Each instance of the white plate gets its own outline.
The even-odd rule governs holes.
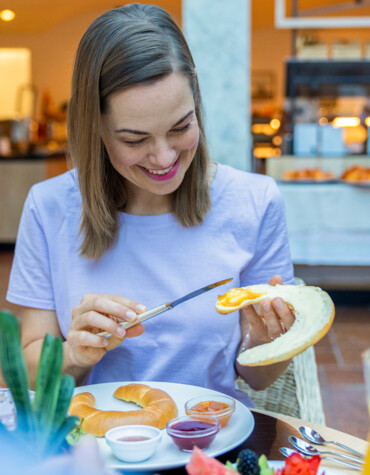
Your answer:
[[[106,443],[104,438],[96,438],[103,458],[109,467],[127,472],[150,471],[180,467],[186,465],[190,460],[192,454],[183,452],[177,448],[164,429],[162,433],[162,439],[156,453],[146,461],[135,463],[128,463],[122,462],[115,457]],[[254,428],[254,419],[250,410],[237,400],[235,411],[226,427],[222,428],[209,448],[204,450],[207,455],[212,457],[220,455],[236,447],[249,437]],[[121,401],[113,397],[114,389],[131,382],[113,382],[79,387],[75,389],[74,394],[88,391],[94,395],[96,402],[96,408],[104,410],[130,410],[137,409],[136,405]],[[174,383],[140,381],[140,383],[147,384],[152,387],[164,390],[175,400],[180,415],[185,415],[184,404],[190,398],[204,394],[208,396],[212,394],[220,396],[219,392],[196,386]]]
[[[317,475],[344,475],[344,472],[339,471],[332,469],[324,467],[319,467],[319,469],[317,473]],[[285,461],[268,461],[268,462],[269,467],[275,470],[283,468],[285,465]]]

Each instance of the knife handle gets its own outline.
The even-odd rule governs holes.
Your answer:
[[[121,328],[128,329],[142,322],[171,308],[170,304],[166,303],[158,306],[140,314],[139,314],[138,318],[134,321],[123,321],[118,324]],[[109,338],[113,335],[106,331],[97,333],[98,336],[102,336],[106,338]]]

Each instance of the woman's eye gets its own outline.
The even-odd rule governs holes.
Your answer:
[[[190,122],[185,125],[186,126],[179,128],[171,130],[176,133],[182,133],[189,129],[191,125],[191,122]]]
[[[145,141],[146,139],[147,138],[142,138],[144,139],[141,139],[137,141],[129,141],[125,140],[123,141],[126,145],[131,146],[135,146],[139,145]]]

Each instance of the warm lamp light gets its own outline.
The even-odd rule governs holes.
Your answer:
[[[269,136],[274,135],[275,131],[273,130],[269,124],[258,124],[258,123],[252,125],[252,133],[255,134],[262,134],[267,135]]]
[[[0,19],[4,21],[11,21],[15,18],[15,14],[12,10],[8,9],[5,9],[0,12]]]
[[[356,117],[337,117],[333,119],[332,123],[333,127],[339,128],[342,127],[357,127],[361,124],[360,118]]]
[[[254,148],[253,153],[256,158],[261,158],[276,157],[281,156],[281,150],[276,148],[270,147],[263,147],[262,146]]]
[[[17,95],[21,87],[32,83],[31,64],[31,51],[27,48],[0,48],[0,65],[1,77],[0,100],[0,120],[7,120],[23,118],[23,114],[29,116],[28,110],[31,106],[28,100],[22,103],[22,111],[18,110]],[[24,112],[27,108],[27,114]],[[22,117],[18,117],[21,113]]]
[[[272,119],[270,122],[270,127],[275,130],[279,129],[279,128],[281,124],[280,120],[278,119]]]
[[[365,125],[368,127],[370,127],[370,117],[366,117],[365,120]]]
[[[282,144],[283,140],[281,136],[276,136],[272,139],[272,143],[276,146],[280,146]]]

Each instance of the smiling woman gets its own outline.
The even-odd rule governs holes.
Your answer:
[[[79,171],[79,180],[84,208],[81,230],[83,235],[82,254],[88,257],[100,257],[113,243],[117,226],[117,209],[137,214],[159,214],[172,211],[183,226],[200,225],[210,205],[208,178],[208,154],[204,138],[199,86],[193,59],[181,32],[175,23],[162,15],[163,10],[148,5],[146,17],[141,17],[145,10],[132,6],[127,15],[118,9],[107,12],[89,26],[78,47],[72,83],[72,91],[68,115],[71,158]],[[110,30],[104,45],[100,41],[102,33]],[[182,120],[183,130],[175,125]],[[194,187],[194,193],[189,193],[189,186]],[[161,170],[161,175],[150,170]],[[191,112],[187,120],[183,118]]]
[[[32,381],[36,378],[36,366],[44,334],[62,335],[64,342],[63,372],[73,375],[79,384],[119,381],[169,381],[216,389],[251,404],[247,394],[237,389],[236,373],[257,389],[271,383],[287,367],[285,362],[259,368],[243,367],[235,361],[241,342],[254,347],[275,338],[294,323],[294,315],[281,298],[261,302],[261,317],[246,308],[222,318],[215,310],[216,295],[211,292],[172,310],[171,315],[145,321],[146,330],[135,320],[142,312],[216,281],[232,278],[234,287],[242,287],[253,283],[288,284],[293,282],[293,270],[289,255],[283,203],[275,182],[269,177],[239,171],[230,167],[210,162],[204,131],[201,100],[195,64],[182,32],[165,10],[152,5],[135,3],[107,11],[94,20],[84,34],[77,48],[68,113],[68,143],[74,169],[60,176],[34,186],[26,201],[20,226],[7,299],[22,306],[22,329],[23,343]],[[125,321],[137,324],[125,330],[119,323]],[[106,340],[106,332],[113,336]]]

